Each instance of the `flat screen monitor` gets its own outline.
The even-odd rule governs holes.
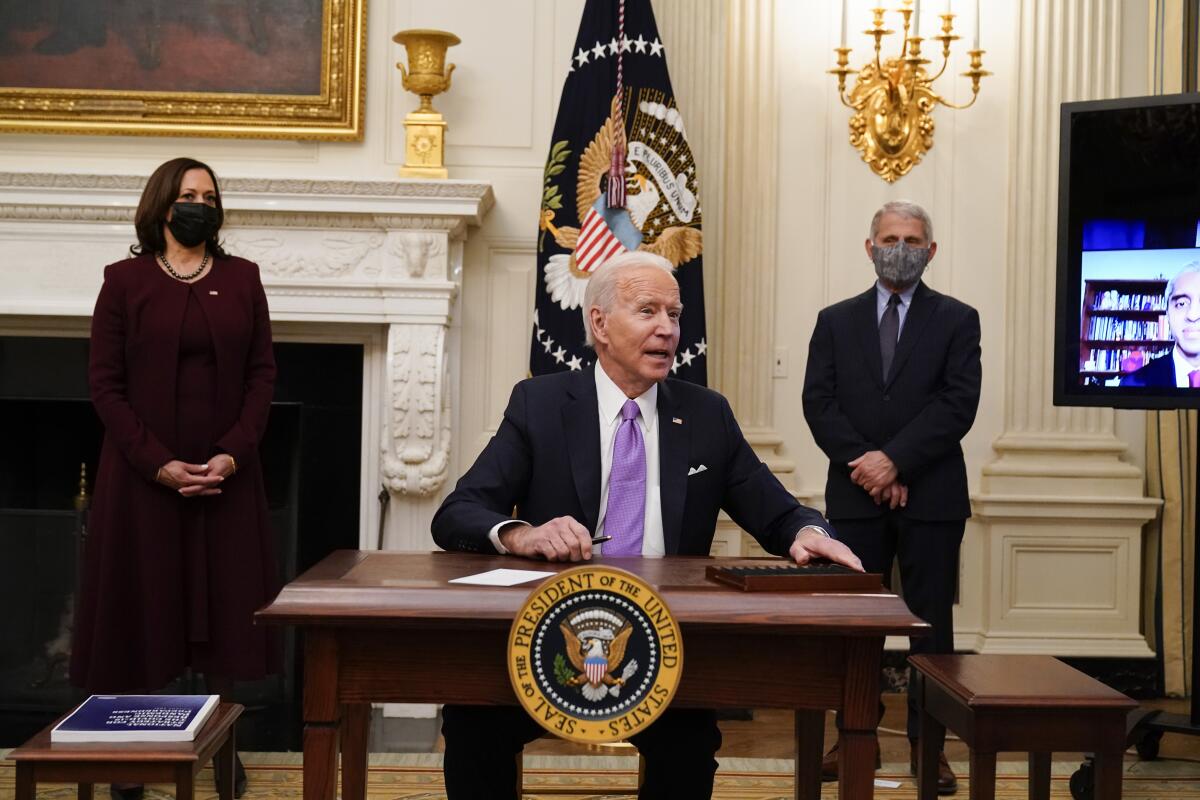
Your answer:
[[[1061,118],[1061,133],[1054,374],[1054,404],[1136,408],[1200,407],[1200,93],[1063,104]]]

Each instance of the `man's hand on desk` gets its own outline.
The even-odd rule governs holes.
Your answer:
[[[512,554],[532,558],[543,558],[550,561],[575,561],[589,560],[592,554],[591,537],[588,529],[569,515],[551,520],[537,528],[525,524],[508,526],[498,534],[502,545]]]
[[[877,498],[877,493],[887,486],[895,482],[898,477],[898,469],[889,457],[880,450],[872,450],[847,463],[852,471],[850,477],[853,482],[871,493],[873,498]]]
[[[797,565],[805,565],[816,559],[824,559],[838,563],[861,572],[865,571],[860,560],[845,544],[812,529],[802,529],[797,535],[789,550],[789,555]]]

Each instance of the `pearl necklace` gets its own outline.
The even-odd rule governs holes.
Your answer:
[[[209,259],[209,253],[206,247],[203,259],[198,268],[192,273],[185,275],[176,272],[165,256],[165,253],[159,253],[158,257],[168,273],[176,279],[187,282],[195,278],[203,272],[207,266]]]

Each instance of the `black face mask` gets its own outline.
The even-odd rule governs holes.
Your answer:
[[[220,215],[217,209],[204,203],[191,203],[177,202],[172,205],[172,217],[167,223],[170,232],[179,243],[185,247],[194,247],[211,239],[220,227]]]

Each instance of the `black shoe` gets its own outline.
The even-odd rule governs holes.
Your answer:
[[[245,794],[247,787],[247,777],[245,769],[237,753],[235,751],[234,772],[234,798],[240,798]],[[218,757],[214,758],[213,768],[214,784],[220,792],[219,779]]]
[[[144,786],[141,784],[112,784],[110,788],[110,792],[112,800],[142,800],[144,793]]]

